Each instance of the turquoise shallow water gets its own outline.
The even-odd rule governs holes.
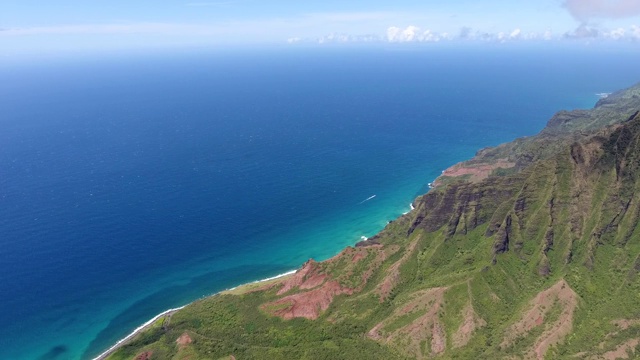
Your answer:
[[[311,257],[322,260],[383,228],[386,222],[409,210],[409,204],[445,167],[472,156],[478,148],[536,133],[557,109],[593,106],[598,94],[634,84],[640,77],[634,58],[621,53],[586,50],[407,48],[390,48],[266,50],[225,53],[206,52],[165,55],[58,60],[48,64],[12,65],[0,71],[0,143],[2,147],[0,158],[0,292],[3,311],[0,315],[0,359],[72,359],[93,357],[158,313],[232,286],[290,271]]]

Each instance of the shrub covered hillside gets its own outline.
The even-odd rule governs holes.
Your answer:
[[[558,113],[540,134],[494,148],[481,150],[474,159],[457,165],[439,179],[434,189],[414,201],[415,210],[389,224],[380,234],[323,262],[309,261],[293,276],[200,300],[158,322],[110,355],[109,359],[416,359],[611,359],[640,357],[640,119],[640,85],[602,99],[594,109]]]

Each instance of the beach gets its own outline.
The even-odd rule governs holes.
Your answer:
[[[189,305],[167,310],[155,316],[137,328],[128,335],[117,342],[107,350],[96,357],[92,360],[102,360],[107,359],[110,355],[133,339],[139,334],[150,328],[155,322],[163,318],[170,318],[173,314]],[[269,283],[280,281],[294,274],[298,270],[294,270],[271,277],[247,283],[219,292],[209,296],[216,296],[226,294],[239,295],[256,288],[260,288]]]

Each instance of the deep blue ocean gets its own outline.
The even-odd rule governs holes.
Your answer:
[[[472,156],[479,148],[537,133],[556,110],[590,107],[598,100],[596,93],[615,91],[640,81],[637,55],[621,50],[599,51],[591,48],[439,47],[317,48],[237,50],[78,57],[4,64],[0,69],[0,359],[88,359],[94,357],[154,315],[230,287],[293,270],[309,258],[325,259],[382,229],[387,222],[408,211],[410,202],[446,167]]]

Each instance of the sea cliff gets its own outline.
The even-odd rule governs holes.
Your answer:
[[[435,187],[412,202],[415,209],[390,223],[379,234],[323,262],[309,260],[295,274],[250,285],[195,302],[167,316],[162,316],[107,354],[109,359],[294,358],[326,359],[483,358],[543,358],[614,359],[638,354],[640,319],[637,303],[640,290],[640,196],[640,84],[600,100],[593,109],[557,113],[539,134],[478,152],[474,158],[447,169],[435,182]]]

